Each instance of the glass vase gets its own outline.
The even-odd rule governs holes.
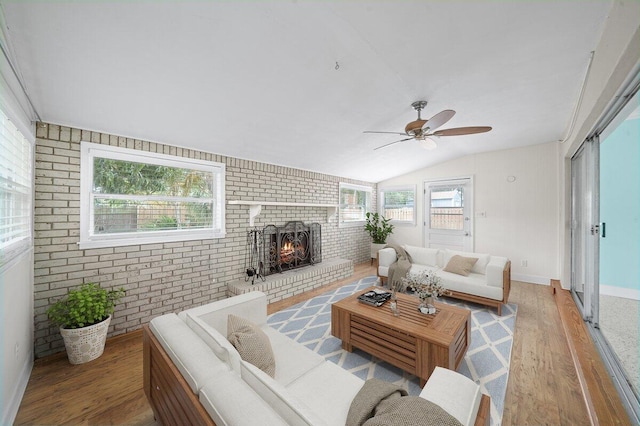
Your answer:
[[[425,297],[420,299],[420,303],[418,307],[419,311],[426,314],[435,313],[434,298],[430,296],[429,297]]]
[[[399,316],[399,309],[397,303],[397,296],[395,288],[394,290],[393,288],[390,300],[390,308],[394,316]]]

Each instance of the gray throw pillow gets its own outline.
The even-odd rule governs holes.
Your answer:
[[[272,348],[268,337],[257,325],[246,319],[229,313],[227,325],[227,337],[229,341],[236,349],[242,359],[254,365],[263,371],[271,377],[275,377],[275,360]]]

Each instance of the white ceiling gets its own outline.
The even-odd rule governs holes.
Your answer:
[[[4,0],[2,5],[8,28],[8,40],[26,88],[43,121],[341,176],[376,182],[463,155],[561,140],[568,130],[592,50],[596,48],[611,3],[603,1],[494,1],[472,2],[419,1],[313,1],[214,1],[174,2],[71,1],[23,2]],[[429,101],[422,118],[428,118],[446,108],[458,113],[444,128],[483,125],[494,126],[490,133],[438,139],[438,149],[427,152],[414,140],[376,151],[375,147],[395,140],[393,135],[362,134],[364,130],[403,131],[405,124],[417,117],[409,104],[422,99]]]

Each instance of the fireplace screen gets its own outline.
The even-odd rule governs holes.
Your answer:
[[[291,221],[282,226],[269,225],[261,229],[256,228],[247,232],[247,241],[245,261],[246,273],[245,282],[250,280],[253,285],[258,278],[264,281],[266,276],[277,272],[281,272],[322,262],[321,243],[321,225],[317,223],[305,224],[299,221]]]
[[[273,225],[269,225],[264,228],[262,232],[264,252],[264,274],[267,275],[321,262],[321,227],[319,223],[314,223],[307,225],[302,222],[296,221],[291,221],[280,227]]]

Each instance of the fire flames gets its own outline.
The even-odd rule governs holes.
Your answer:
[[[299,259],[304,258],[305,254],[305,249],[303,245],[299,244],[295,246],[292,242],[288,241],[282,245],[280,252],[280,258],[282,262],[287,263],[291,262],[295,258]]]

